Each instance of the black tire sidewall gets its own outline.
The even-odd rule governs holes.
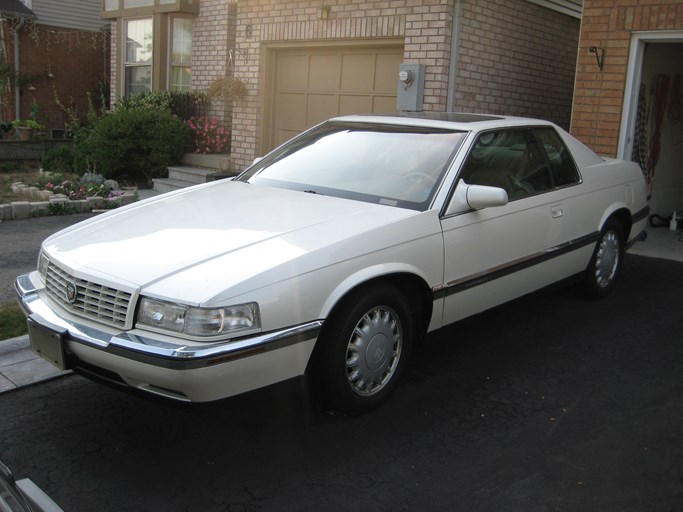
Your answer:
[[[414,335],[414,322],[411,316],[409,304],[402,293],[395,286],[385,283],[380,283],[354,291],[336,308],[325,323],[317,344],[310,373],[312,392],[322,407],[350,414],[358,414],[374,409],[386,401],[397,385],[407,365],[411,355]],[[348,381],[346,370],[346,356],[348,344],[353,330],[364,315],[376,306],[385,306],[391,308],[398,316],[401,323],[402,339],[401,354],[396,368],[389,382],[385,384],[384,388],[372,395],[362,396],[355,392]]]

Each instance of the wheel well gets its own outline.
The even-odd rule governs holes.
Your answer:
[[[382,282],[390,284],[398,288],[411,305],[411,309],[415,322],[417,340],[421,339],[428,327],[432,314],[433,303],[430,289],[426,282],[418,276],[410,273],[399,273],[380,276],[364,282],[349,290],[345,294],[337,303],[331,311],[330,317],[338,307],[347,300],[350,294],[360,289],[367,288]]]
[[[632,227],[632,220],[631,215],[628,209],[624,208],[617,210],[611,214],[606,221],[613,219],[618,222],[621,226],[624,237],[624,245],[628,242],[630,236],[630,232]]]

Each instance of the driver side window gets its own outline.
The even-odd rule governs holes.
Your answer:
[[[532,131],[526,128],[521,128],[481,133],[477,140],[461,171],[460,176],[466,183],[499,187],[507,191],[509,201],[536,194],[554,188],[548,162],[544,150],[538,143]]]

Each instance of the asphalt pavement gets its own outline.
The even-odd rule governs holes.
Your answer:
[[[410,370],[389,403],[377,411],[358,417],[331,416],[312,407],[302,379],[203,406],[183,407],[115,391],[74,375],[0,394],[0,457],[17,475],[31,478],[67,511],[340,511],[368,509],[378,511],[606,511],[683,512],[683,294],[683,263],[628,254],[619,286],[605,301],[586,301],[572,288],[539,292],[432,334],[415,354]]]

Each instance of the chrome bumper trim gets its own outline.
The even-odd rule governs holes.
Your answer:
[[[114,334],[73,321],[64,319],[56,314],[39,295],[27,273],[16,278],[15,287],[22,307],[26,315],[51,330],[65,331],[65,339],[130,359],[163,367],[179,369],[190,369],[215,365],[303,342],[316,337],[323,323],[320,319],[287,328],[258,335],[206,343],[200,346],[183,344],[181,340],[177,343],[146,336],[124,332]]]

